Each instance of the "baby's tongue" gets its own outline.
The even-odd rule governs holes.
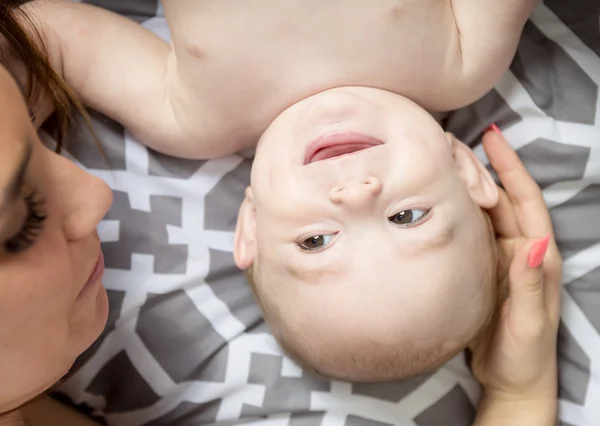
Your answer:
[[[370,148],[372,145],[365,143],[348,143],[346,144],[338,144],[323,148],[316,152],[312,157],[311,162],[314,162],[333,158],[352,153],[365,149]]]

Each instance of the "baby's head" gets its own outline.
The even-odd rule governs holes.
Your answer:
[[[496,256],[493,233],[484,209],[495,205],[498,195],[493,179],[467,146],[446,134],[428,113],[402,96],[371,88],[350,87],[329,90],[301,101],[284,111],[263,134],[256,153],[251,180],[239,215],[235,243],[235,259],[240,268],[248,270],[254,293],[274,334],[288,354],[305,367],[326,376],[353,381],[385,381],[401,379],[436,367],[462,350],[476,337],[491,316],[495,302]]]

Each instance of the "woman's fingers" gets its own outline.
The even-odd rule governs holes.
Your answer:
[[[552,233],[552,226],[549,213],[540,188],[529,174],[516,153],[501,135],[492,131],[487,131],[483,138],[483,146],[492,166],[496,172],[513,206],[516,219],[524,236],[531,238],[540,237]]]
[[[497,205],[487,211],[497,236],[504,238],[517,238],[523,235],[518,221],[515,215],[514,207],[506,192],[501,188],[499,188],[498,193],[499,196]]]
[[[509,272],[510,286],[509,290],[510,298],[510,310],[509,314],[516,325],[525,333],[536,333],[546,320],[546,303],[543,266],[552,236],[548,235],[542,239],[529,240],[517,248]]]

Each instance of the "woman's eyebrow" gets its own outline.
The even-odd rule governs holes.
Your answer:
[[[4,197],[0,204],[0,215],[3,215],[11,204],[19,194],[23,186],[25,175],[30,162],[32,151],[32,146],[30,142],[26,146],[25,151],[14,174],[13,174],[5,188],[2,190]]]

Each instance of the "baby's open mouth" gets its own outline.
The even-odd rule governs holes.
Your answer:
[[[317,139],[310,144],[306,152],[304,164],[310,164],[314,162],[330,159],[352,154],[362,150],[383,144],[383,142],[375,138],[355,132],[346,132],[342,133],[334,133],[323,136]]]

